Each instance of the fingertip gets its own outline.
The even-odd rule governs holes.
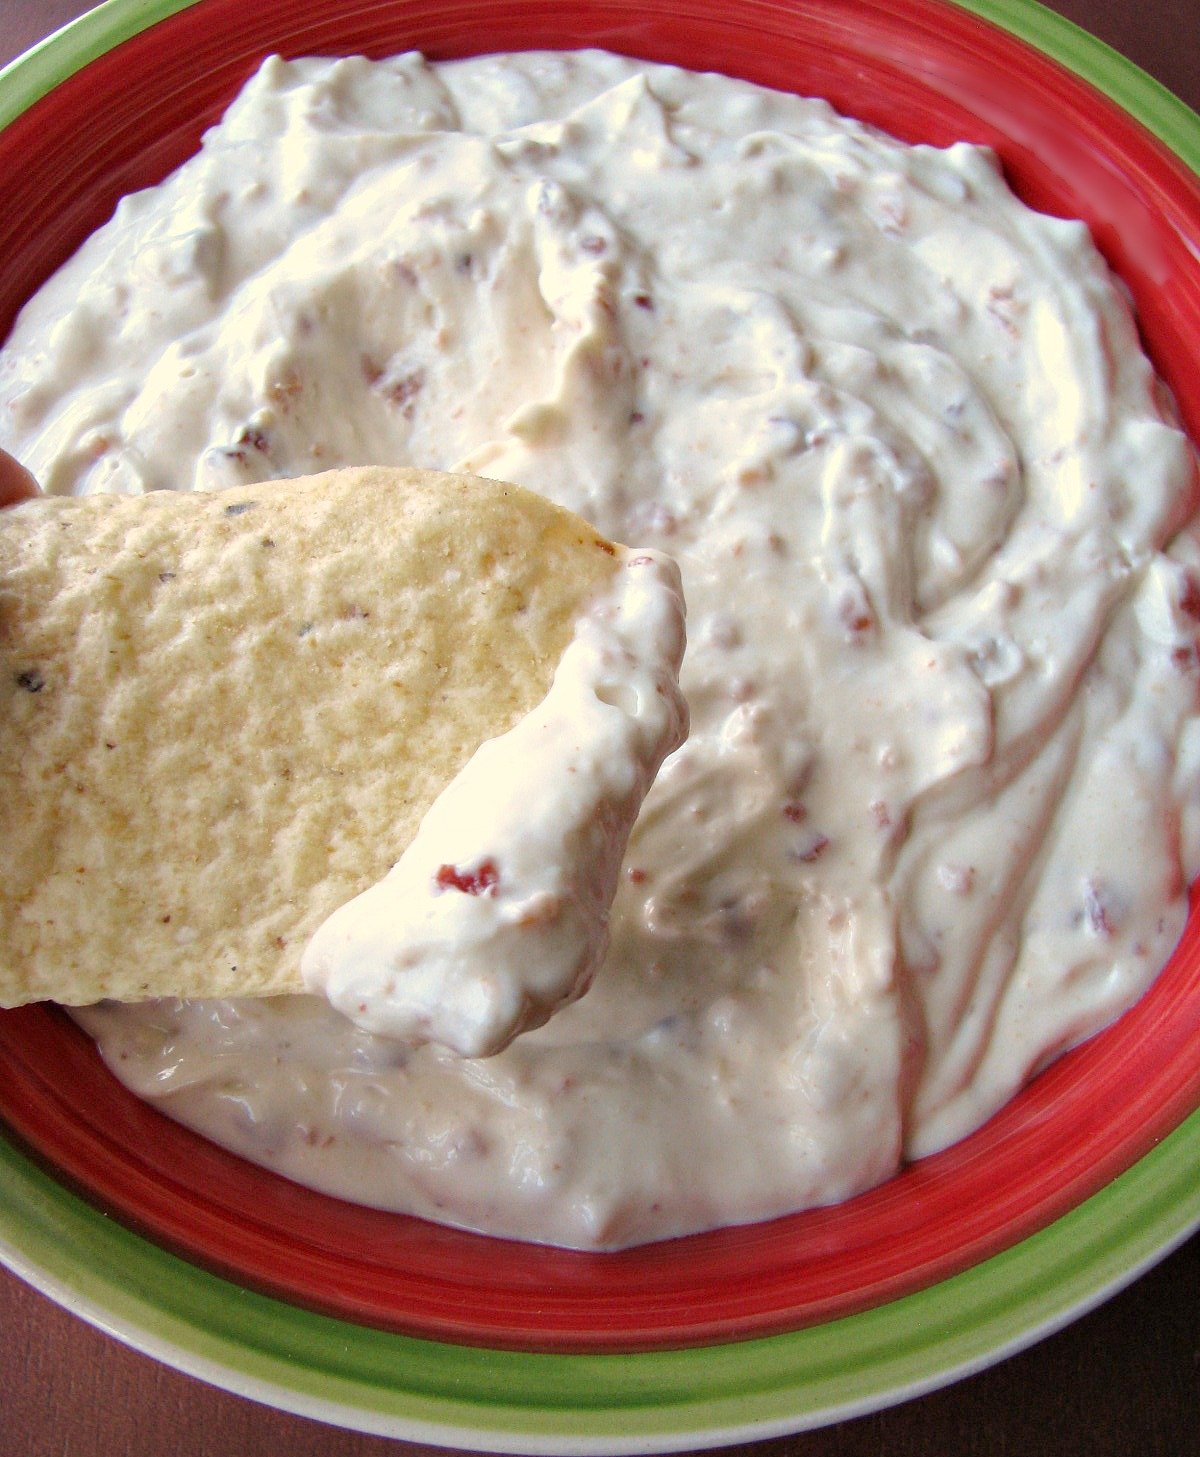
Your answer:
[[[17,459],[0,448],[0,510],[40,494],[38,485],[34,477]]]

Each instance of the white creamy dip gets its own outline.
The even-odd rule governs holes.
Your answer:
[[[670,559],[648,550],[624,557],[614,586],[580,618],[544,701],[505,734],[482,745],[429,809],[413,840],[389,875],[334,912],[314,934],[301,959],[304,984],[366,1030],[418,1044],[432,1041],[472,1058],[493,1055],[587,990],[607,951],[609,915],[632,826],[662,762],[686,737],[687,711],[676,681],[684,649],[684,610],[677,566]]]
[[[577,510],[614,539],[651,542],[680,561],[691,626],[683,676],[692,736],[664,765],[632,833],[609,924],[610,950],[587,994],[486,1061],[370,1035],[315,998],[98,1007],[80,1015],[120,1077],[173,1115],[257,1162],[346,1197],[519,1238],[610,1248],[846,1198],[977,1127],[1055,1054],[1107,1023],[1147,988],[1179,936],[1200,854],[1200,554],[1191,526],[1194,459],[1140,350],[1129,309],[1080,224],[1036,216],[1014,200],[985,149],[905,147],[812,101],[591,53],[497,57],[431,67],[419,59],[268,62],[194,160],[160,188],[133,197],[25,310],[0,361],[4,440],[52,491],[210,487],[369,461],[472,470],[529,486]]]

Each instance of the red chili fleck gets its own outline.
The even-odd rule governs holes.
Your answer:
[[[784,817],[791,822],[798,824],[804,821],[807,816],[807,809],[803,803],[793,801],[785,804],[783,810]]]
[[[1094,933],[1107,939],[1114,935],[1116,928],[1114,923],[1113,910],[1108,894],[1104,888],[1089,880],[1084,885],[1084,913],[1090,928]]]
[[[635,295],[633,301],[637,306],[646,310],[653,310],[654,306],[653,300],[649,294],[643,292]]]
[[[474,869],[463,869],[451,864],[443,864],[436,873],[435,880],[439,889],[455,889],[465,894],[478,895],[493,892],[499,880],[498,871],[494,861],[489,858],[484,860]]]
[[[635,884],[640,884],[645,882],[648,878],[647,871],[640,867],[630,867],[627,871],[627,876],[629,881]]]
[[[407,417],[411,418],[413,401],[425,384],[425,371],[418,368],[396,379],[380,385],[382,392],[391,403],[401,408]]]
[[[303,383],[297,371],[289,368],[280,377],[269,385],[267,391],[268,397],[286,413],[292,400],[303,391]]]
[[[817,860],[829,846],[829,838],[822,834],[818,834],[806,845],[798,848],[794,853],[794,858],[802,863],[811,863]]]
[[[1181,611],[1193,619],[1200,620],[1200,581],[1189,574],[1185,579],[1185,585],[1180,597],[1179,606]]]

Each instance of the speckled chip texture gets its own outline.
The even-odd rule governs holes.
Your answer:
[[[50,998],[67,1004],[158,996],[264,995],[299,989],[298,959],[309,936],[332,910],[389,871],[437,793],[482,741],[505,731],[544,696],[580,611],[609,581],[619,558],[582,520],[523,490],[475,478],[409,470],[358,469],[219,492],[39,499],[0,513],[0,686],[5,724],[0,743],[0,828],[5,854],[0,890],[0,1006]]]

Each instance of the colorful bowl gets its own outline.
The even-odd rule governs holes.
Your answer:
[[[1196,905],[1184,942],[1149,995],[1114,1026],[1058,1061],[976,1135],[842,1207],[600,1257],[486,1239],[338,1203],[247,1165],[173,1124],[115,1084],[84,1037],[58,1011],[40,1006],[0,1015],[0,1257],[69,1308],[175,1365],[238,1392],[366,1430],[496,1450],[630,1451],[692,1446],[813,1426],[933,1387],[1034,1339],[1119,1287],[1200,1223],[1200,911]],[[403,6],[321,0],[111,0],[0,74],[0,172],[7,204],[0,218],[0,333],[28,294],[131,189],[154,181],[185,157],[264,54],[424,51],[440,57],[497,49],[598,45],[815,94],[908,140],[990,142],[1017,191],[1037,208],[1085,219],[1136,299],[1148,349],[1175,392],[1194,439],[1200,428],[1200,120],[1134,68],[1029,0],[689,0],[657,14],[630,0],[553,7],[544,0],[417,0]]]

